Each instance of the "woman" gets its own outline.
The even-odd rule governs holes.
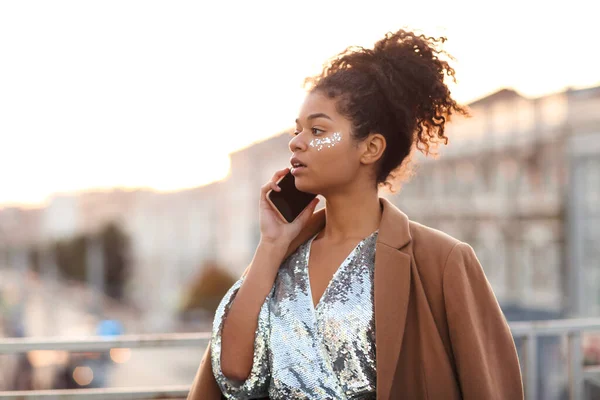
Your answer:
[[[224,297],[215,316],[212,339],[198,371],[188,399],[296,399],[521,399],[523,395],[519,363],[511,333],[491,288],[471,247],[445,234],[412,221],[388,201],[378,196],[378,186],[391,185],[392,179],[404,175],[413,147],[428,153],[440,142],[446,143],[445,124],[452,113],[466,114],[466,110],[456,103],[444,81],[445,76],[454,77],[454,69],[439,57],[444,38],[434,39],[401,30],[378,41],[372,49],[350,48],[333,59],[320,75],[309,80],[309,90],[296,123],[295,135],[290,142],[292,172],[298,189],[323,195],[327,207],[314,214],[317,199],[292,223],[283,223],[264,199],[269,189],[278,190],[277,182],[289,169],[278,171],[260,190],[260,241],[250,267]]]

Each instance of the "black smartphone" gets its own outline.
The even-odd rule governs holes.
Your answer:
[[[296,188],[295,181],[295,177],[289,172],[276,183],[282,190],[278,192],[271,189],[266,195],[267,199],[283,220],[289,223],[294,221],[297,217],[309,204],[317,195],[300,191]]]

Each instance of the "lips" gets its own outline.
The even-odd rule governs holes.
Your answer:
[[[294,175],[299,172],[303,170],[307,167],[305,163],[303,163],[300,159],[296,157],[291,157],[290,162],[292,167],[290,172]]]
[[[306,167],[306,164],[296,157],[292,157],[290,160],[291,166],[294,168],[302,167]]]

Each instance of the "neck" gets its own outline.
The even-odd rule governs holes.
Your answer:
[[[319,236],[325,237],[334,242],[341,242],[348,239],[361,239],[366,237],[378,229],[381,220],[382,212],[377,191],[372,189],[367,191],[357,188],[355,191],[326,196],[326,224],[324,230]]]

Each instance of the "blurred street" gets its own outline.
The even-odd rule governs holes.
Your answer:
[[[24,335],[30,337],[59,336],[73,338],[98,334],[95,329],[101,319],[89,312],[90,301],[94,298],[85,286],[78,284],[69,284],[35,278],[30,274],[25,280],[17,271],[0,268],[0,293],[10,300],[11,296],[18,297],[18,290],[22,282],[26,299],[23,303],[23,326],[26,327]],[[154,385],[187,385],[192,381],[204,349],[184,348],[168,348],[164,349],[127,349],[126,355],[121,362],[110,362],[103,387],[132,387],[148,385],[149,381]],[[29,352],[28,358],[34,369],[34,384],[36,389],[51,389],[58,370],[66,361],[64,352],[42,351]],[[125,334],[141,333],[136,312],[105,299],[105,318],[123,321]],[[16,356],[2,355],[0,359],[0,368],[2,372],[0,382],[0,390],[6,390],[8,383],[14,379],[16,372]],[[9,327],[2,325],[0,331],[6,336]]]

